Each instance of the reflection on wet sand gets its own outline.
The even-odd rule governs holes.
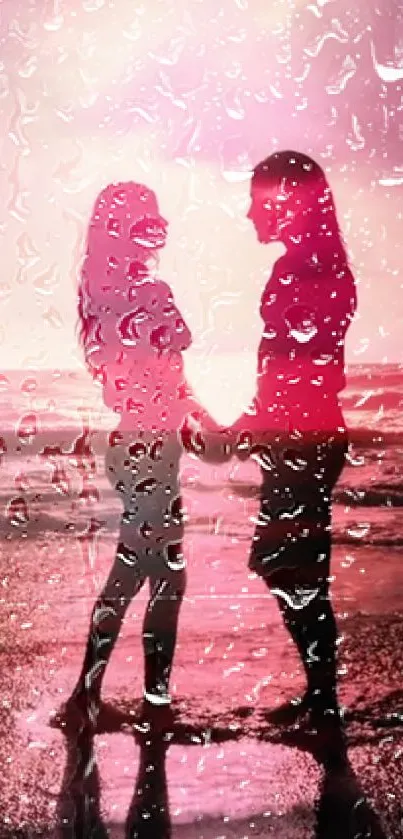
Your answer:
[[[170,745],[187,745],[238,740],[242,737],[242,729],[225,731],[223,727],[211,728],[207,733],[202,726],[186,725],[178,720],[169,732],[130,720],[121,712],[104,716],[105,728],[109,733],[125,730],[133,739],[133,760],[139,746],[138,766],[134,790],[128,809],[124,825],[112,825],[102,814],[101,799],[102,785],[95,755],[94,732],[86,725],[79,731],[65,731],[67,757],[57,813],[58,835],[61,839],[106,839],[112,835],[128,839],[170,839],[174,835],[186,839],[197,836],[197,822],[171,825],[166,759]],[[315,807],[316,823],[314,829],[314,839],[387,839],[379,818],[372,808],[350,763],[325,768],[319,789],[319,796]],[[304,824],[302,809],[298,814],[294,806],[289,812],[283,813],[280,822],[273,812],[273,824],[266,813],[253,814],[253,818],[235,818],[226,823],[231,836],[242,836],[252,819],[257,836],[266,835],[266,831],[275,828],[282,837],[294,836],[296,824]],[[219,820],[212,818],[203,823],[203,836],[207,839],[215,838]],[[292,749],[290,738],[284,738]]]
[[[101,814],[101,785],[94,750],[94,737],[89,728],[84,728],[81,732],[74,734],[70,732],[66,736],[67,760],[60,794],[58,812],[58,826],[61,839],[107,839],[109,833]],[[168,800],[165,760],[169,743],[163,734],[154,734],[149,731],[136,729],[136,741],[140,747],[140,760],[133,797],[129,809],[124,830],[124,839],[170,839],[172,834]]]

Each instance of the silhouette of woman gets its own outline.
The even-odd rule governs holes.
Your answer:
[[[168,688],[176,641],[179,611],[186,585],[186,568],[182,551],[183,521],[178,474],[180,457],[183,447],[179,430],[188,412],[201,416],[184,379],[182,353],[191,343],[190,331],[176,307],[169,286],[153,276],[159,250],[165,245],[167,224],[160,214],[154,193],[144,186],[130,182],[110,185],[97,197],[90,224],[79,292],[79,313],[82,341],[87,365],[94,378],[102,383],[104,402],[120,416],[118,428],[110,435],[106,459],[106,470],[112,485],[121,496],[124,506],[116,557],[108,578],[93,608],[85,657],[77,685],[65,708],[67,714],[77,708],[95,725],[99,710],[101,683],[127,608],[148,577],[150,585],[150,596],[143,624],[143,643],[145,662],[145,710],[170,704]]]
[[[304,697],[280,708],[273,716],[277,721],[289,721],[309,712],[311,723],[325,735],[330,731],[340,746],[343,742],[341,720],[336,691],[336,652],[337,630],[329,595],[331,540],[331,493],[343,467],[347,446],[347,433],[337,394],[345,387],[344,356],[345,335],[356,309],[356,291],[337,221],[332,194],[322,169],[306,155],[291,151],[272,154],[254,169],[251,186],[251,201],[248,217],[253,223],[260,242],[282,241],[287,253],[277,261],[262,296],[260,311],[265,326],[258,351],[257,391],[251,413],[237,422],[232,430],[239,431],[237,449],[241,459],[253,453],[262,467],[261,506],[248,566],[262,577],[277,599],[285,623],[298,649],[307,676],[307,687]]]

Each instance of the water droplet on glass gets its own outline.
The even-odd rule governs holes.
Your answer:
[[[168,326],[162,325],[151,331],[150,337],[150,342],[152,346],[156,349],[160,351],[166,348],[170,345],[171,341],[171,332]]]
[[[18,526],[26,524],[29,520],[28,506],[24,497],[20,496],[14,498],[7,504],[6,515],[7,518],[13,526]]]
[[[126,402],[126,408],[127,412],[133,414],[140,415],[144,413],[145,409],[144,403],[137,401],[130,397]]]
[[[355,539],[364,539],[369,533],[371,528],[370,523],[366,522],[361,523],[357,523],[354,525],[347,528],[348,535]]]
[[[144,537],[144,538],[148,538],[152,535],[153,529],[150,523],[146,521],[145,520],[139,528],[140,535]]]
[[[20,421],[17,428],[17,436],[20,441],[24,444],[30,444],[34,439],[38,431],[38,427],[37,418],[35,414],[31,413],[23,416]]]
[[[139,339],[139,335],[136,328],[136,324],[142,321],[136,319],[136,314],[139,310],[134,311],[136,312],[130,312],[120,319],[117,325],[117,330],[123,345],[128,346],[135,346]]]
[[[154,490],[158,484],[156,480],[152,478],[148,478],[143,480],[136,484],[135,491],[141,493],[145,493],[143,494],[150,495]]]
[[[7,446],[4,438],[2,437],[0,437],[0,463],[2,462],[4,454],[7,452]]]
[[[137,554],[132,550],[130,550],[127,546],[122,543],[119,543],[117,551],[117,558],[121,560],[124,564],[130,567],[134,567],[138,562]]]
[[[27,395],[31,393],[35,390],[37,389],[37,380],[33,377],[29,377],[22,382],[21,387],[21,392]]]
[[[29,488],[30,484],[28,476],[22,471],[17,473],[14,479],[14,483],[17,490],[21,493],[26,492]]]
[[[120,224],[118,220],[112,217],[109,217],[106,224],[106,229],[108,234],[113,237],[118,238],[120,234]]]
[[[263,334],[263,337],[269,340],[272,340],[276,338],[277,332],[273,325],[267,324],[265,327]]]
[[[182,548],[181,543],[170,543],[165,549],[165,562],[167,566],[170,570],[177,571],[182,570],[186,567],[186,563]]]
[[[43,295],[49,295],[53,293],[59,282],[59,276],[55,265],[37,277],[34,281],[33,285],[35,290],[39,293]]]
[[[55,487],[56,491],[63,495],[69,495],[71,490],[69,481],[65,471],[63,467],[56,465],[54,469],[51,481],[52,485]]]
[[[147,447],[145,443],[141,441],[137,441],[130,445],[128,450],[130,458],[137,461],[144,457],[147,452]]]
[[[283,460],[285,464],[295,471],[304,471],[307,467],[308,463],[307,459],[302,456],[299,452],[291,450],[285,450],[283,454]]]
[[[163,438],[158,438],[152,445],[150,449],[150,456],[152,460],[157,461],[162,460],[163,442]]]

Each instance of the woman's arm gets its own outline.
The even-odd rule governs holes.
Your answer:
[[[207,462],[220,463],[229,461],[233,454],[234,436],[229,428],[219,425],[198,402],[189,388],[187,394],[187,411],[179,431],[179,437],[184,448],[187,452],[196,456]]]

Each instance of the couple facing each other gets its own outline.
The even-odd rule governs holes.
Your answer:
[[[183,521],[178,474],[181,452],[189,450],[212,462],[254,456],[262,467],[261,504],[248,564],[264,581],[277,600],[285,624],[296,645],[308,680],[304,697],[283,707],[276,719],[306,716],[317,732],[330,729],[342,744],[342,720],[336,693],[336,624],[329,596],[331,537],[331,492],[343,467],[347,446],[347,435],[338,396],[345,385],[344,339],[356,307],[355,285],[338,225],[333,197],[322,168],[304,154],[287,151],[274,153],[255,168],[252,177],[249,216],[261,244],[281,240],[287,251],[276,263],[262,295],[260,311],[264,326],[258,352],[256,396],[250,409],[229,430],[217,426],[193,396],[185,380],[182,354],[191,344],[191,334],[175,303],[169,285],[154,277],[159,251],[165,244],[168,223],[161,217],[153,191],[131,182],[107,186],[98,197],[91,218],[79,290],[80,337],[89,371],[102,385],[105,404],[119,414],[119,427],[110,435],[106,461],[107,474],[124,505],[116,556],[107,580],[93,608],[85,656],[77,685],[66,705],[67,713],[78,709],[90,725],[96,725],[103,677],[129,603],[148,578],[151,591],[143,622],[144,674],[144,712],[151,717],[170,704],[169,683],[176,641],[179,612],[186,585],[186,567],[182,551]]]

